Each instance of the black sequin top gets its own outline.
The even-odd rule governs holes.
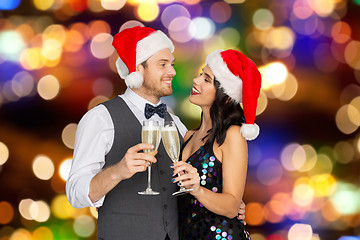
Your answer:
[[[224,216],[218,215],[208,210],[190,194],[186,194],[178,197],[179,221],[179,240],[202,240],[206,239],[235,240],[250,240],[249,234],[245,229],[243,223],[235,218],[231,219]],[[222,164],[215,156],[212,148],[214,143],[203,145],[193,154],[188,158],[186,162],[197,168],[200,176],[200,185],[214,192],[222,193]],[[181,159],[183,149],[192,137],[192,135],[183,145],[181,150],[180,159]]]

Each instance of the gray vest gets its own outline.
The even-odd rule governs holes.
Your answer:
[[[161,141],[158,150],[157,159],[157,163],[152,165],[151,178],[151,184],[154,191],[160,192],[160,195],[150,196],[139,195],[137,191],[142,191],[146,189],[147,183],[147,171],[138,173],[129,179],[122,181],[109,192],[106,196],[103,205],[99,210],[97,223],[98,227],[97,239],[112,240],[142,240],[146,239],[153,240],[163,240],[168,233],[171,240],[178,240],[178,221],[177,198],[171,195],[177,190],[177,186],[171,182],[173,170],[169,166],[173,163],[168,156]],[[105,158],[105,163],[104,168],[108,167],[120,161],[123,157],[129,148],[141,142],[141,125],[138,120],[120,96],[115,98],[103,103],[110,113],[114,126],[115,131],[113,144],[111,149]],[[166,119],[172,120],[170,115],[167,113]],[[183,139],[179,133],[182,145]]]

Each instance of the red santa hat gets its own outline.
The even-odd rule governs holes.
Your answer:
[[[257,103],[260,92],[261,84],[261,75],[254,62],[240,52],[235,50],[230,49],[228,50],[218,50],[210,54],[206,59],[206,63],[210,68],[215,77],[215,79],[219,81],[222,88],[227,95],[238,103],[242,103],[245,117],[246,123],[241,126],[241,133],[246,140],[254,140],[258,135],[260,130],[258,125],[255,122]]]
[[[144,80],[142,74],[137,71],[137,66],[162,49],[169,48],[173,53],[174,49],[173,42],[162,32],[148,27],[144,27],[136,26],[136,27],[125,29],[115,35],[112,44],[116,50],[119,56],[116,62],[117,70],[121,78],[125,80],[126,85],[131,88],[139,88],[142,84]]]

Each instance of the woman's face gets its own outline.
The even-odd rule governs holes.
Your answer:
[[[193,79],[193,86],[189,99],[190,102],[201,107],[211,107],[211,106],[215,100],[216,90],[216,89],[214,85],[214,76],[210,69],[208,65],[207,65],[201,70],[203,70],[201,74],[197,77]]]

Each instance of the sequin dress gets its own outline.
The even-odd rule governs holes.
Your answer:
[[[206,239],[235,240],[250,240],[249,234],[245,229],[243,223],[235,218],[231,219],[224,216],[218,215],[208,210],[190,194],[186,194],[178,197],[179,221],[179,240],[202,240]],[[186,162],[197,168],[200,176],[200,185],[215,192],[222,193],[222,164],[215,156],[212,149],[213,143],[203,145],[192,155],[188,158]],[[182,146],[180,158],[181,160],[182,151],[192,137],[192,135]]]

